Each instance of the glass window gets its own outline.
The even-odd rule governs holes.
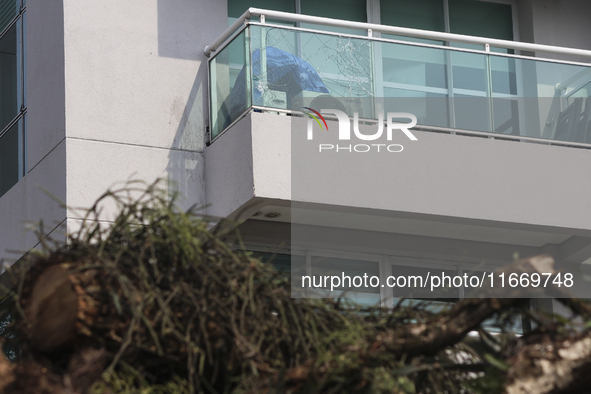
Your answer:
[[[301,14],[316,16],[359,22],[367,22],[367,15],[366,0],[300,0],[301,4]]]
[[[380,13],[381,23],[387,25],[434,31],[449,32],[459,34],[500,39],[514,40],[512,6],[509,4],[475,0],[447,0],[449,12],[446,14],[444,5],[446,0],[380,0]],[[434,41],[403,38],[407,40],[431,43],[438,43]],[[483,49],[479,46],[468,46],[462,44],[458,46]]]
[[[16,16],[18,12],[17,9],[18,5],[16,0],[0,0],[0,32],[6,28],[12,21]]]
[[[375,261],[368,261],[320,256],[312,256],[311,261],[311,270],[312,278],[317,278],[320,283],[320,278],[328,275],[339,277],[342,282],[331,291],[329,286],[321,286],[316,289],[319,292],[323,292],[328,297],[345,297],[361,305],[374,306],[379,306],[381,301],[379,282],[379,264]]]
[[[296,13],[297,8],[297,4],[301,14],[353,21],[362,22],[367,22],[367,9],[366,0],[281,0],[277,1],[271,0],[257,0],[246,2],[242,0],[228,0],[228,9],[229,23],[231,23],[250,7],[254,7],[278,11]],[[322,25],[318,25],[302,23],[300,27],[351,34],[364,34],[358,30],[342,28],[329,27]],[[290,22],[268,19],[268,22],[281,24],[294,25]]]
[[[19,141],[18,124],[16,124],[0,137],[0,195],[2,195],[10,189],[19,180]]]
[[[473,0],[449,0],[449,8],[450,30],[452,33],[508,40],[513,40],[513,26],[511,5]]]
[[[295,13],[295,0],[251,0],[247,1],[241,0],[228,0],[228,6],[229,26],[248,9],[252,7],[277,11]],[[270,19],[268,19],[268,22],[277,24],[281,24],[293,26],[294,24],[290,22]]]
[[[277,11],[289,12],[294,13],[295,11],[295,4],[294,0],[251,0],[247,1],[239,0],[228,0],[228,16],[231,18],[238,18],[249,8],[253,7]]]
[[[444,32],[445,28],[443,2],[440,0],[382,0],[380,4],[380,15],[382,24],[394,26]]]
[[[253,251],[253,255],[263,262],[272,264],[277,270],[288,275],[291,270],[292,289],[302,289],[302,285],[306,286],[304,298],[328,297],[333,298],[345,298],[360,306],[395,306],[399,304],[404,307],[412,307],[421,304],[430,312],[439,313],[451,307],[460,300],[476,296],[482,289],[453,284],[454,277],[466,274],[480,276],[485,272],[492,272],[494,267],[471,266],[467,264],[407,257],[385,256],[389,264],[380,264],[378,256],[367,254],[349,254],[345,252],[322,252],[308,251],[309,257],[304,256],[305,251],[301,250],[296,254]],[[516,316],[504,326],[516,333],[523,333],[524,321],[521,316]],[[483,322],[483,326],[491,331],[497,331],[498,317],[494,316]],[[440,286],[432,291],[428,284],[432,283],[428,277],[449,277],[449,279],[441,279]],[[384,279],[389,284],[383,288]],[[297,293],[297,298],[301,297],[303,293]],[[303,283],[301,275],[306,275]]]
[[[0,40],[0,130],[4,128],[17,115],[19,108],[17,101],[17,30],[16,24],[12,26]]]
[[[22,8],[20,1],[14,1],[0,0],[0,196],[7,192],[24,175],[24,117],[26,112],[24,70],[24,2]]]
[[[271,10],[296,13],[296,3],[299,3],[302,14],[354,21],[363,22],[367,22],[366,5],[366,0],[252,0],[248,1],[240,0],[228,0],[228,16],[231,18],[237,18],[245,12],[248,8],[253,7]]]

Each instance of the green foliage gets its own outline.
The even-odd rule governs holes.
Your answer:
[[[104,374],[102,380],[98,382],[89,390],[89,394],[109,394],[113,393],[124,394],[189,394],[189,385],[187,381],[177,376],[174,377],[163,384],[151,384],[147,382],[143,375],[123,362],[118,371],[108,374]]]
[[[460,345],[450,346],[429,357],[408,357],[389,350],[387,341],[380,339],[402,325],[423,323],[446,310],[432,308],[425,302],[393,309],[363,308],[329,300],[292,299],[289,279],[246,252],[240,252],[240,241],[226,224],[210,231],[210,223],[191,210],[184,213],[175,206],[175,196],[170,196],[155,184],[146,187],[134,183],[121,189],[107,192],[86,214],[81,230],[71,236],[66,244],[46,245],[50,251],[36,258],[20,286],[19,295],[24,308],[35,279],[48,267],[59,265],[70,271],[75,285],[84,290],[84,302],[97,312],[79,317],[76,335],[97,348],[107,349],[109,364],[102,381],[93,387],[91,394],[116,393],[145,394],[205,392],[226,393],[290,392],[295,393],[456,393],[478,392],[491,384],[478,375],[488,360]],[[119,212],[108,226],[101,219],[104,206],[115,203]],[[514,316],[519,310],[506,312]]]

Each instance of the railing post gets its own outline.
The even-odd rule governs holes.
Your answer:
[[[257,104],[260,105],[266,106],[265,97],[268,93],[267,92],[268,87],[267,80],[267,63],[266,52],[267,48],[266,31],[265,27],[261,26],[260,28],[261,36],[259,56],[260,62],[260,67],[259,82],[261,85],[261,98],[262,102]],[[260,15],[260,22],[265,24],[265,15]]]
[[[383,60],[382,41],[370,40],[369,44],[370,46],[370,52],[371,70],[372,74],[371,78],[371,82],[373,90],[372,94],[374,102],[374,108],[372,109],[377,120],[379,113],[384,111],[384,93],[383,80],[384,76],[383,67]]]
[[[448,126],[454,130],[456,126],[456,115],[454,97],[455,96],[454,91],[453,63],[453,57],[451,51],[447,50],[444,50],[444,56],[446,64],[445,64],[448,93],[447,97],[448,103],[448,113],[449,121]]]
[[[486,94],[488,101],[489,123],[489,129],[491,133],[495,133],[494,124],[494,109],[492,93],[492,72],[490,52],[490,44],[486,43],[484,46],[485,51],[487,52],[486,57],[485,63],[487,83],[486,86]]]
[[[249,108],[252,104],[252,99],[253,95],[252,88],[252,67],[251,60],[252,56],[251,41],[251,30],[252,26],[247,26],[244,31],[244,45],[245,55],[244,59],[245,63],[245,90],[247,95],[246,100],[246,108]]]
[[[378,96],[379,86],[383,78],[383,72],[381,68],[381,59],[376,58],[376,50],[375,46],[380,44],[376,41],[372,40],[368,40],[369,47],[370,77],[369,85],[371,90],[371,99],[372,101],[370,110],[375,117],[378,118],[378,113],[383,110],[382,105],[378,105],[378,97],[383,98],[383,88]],[[367,37],[373,37],[373,29],[367,29]],[[380,66],[380,70],[375,70],[378,63]],[[379,51],[380,55],[381,51]]]
[[[209,114],[210,132],[212,130],[217,131],[218,117],[218,94],[217,87],[218,89],[217,72],[217,57],[208,62],[208,66],[209,80],[208,84],[209,86]]]

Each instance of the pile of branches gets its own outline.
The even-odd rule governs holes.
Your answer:
[[[174,200],[154,184],[141,190],[130,187],[105,193],[87,213],[80,231],[70,236],[67,243],[49,245],[47,251],[30,255],[17,277],[14,326],[20,345],[18,360],[12,363],[0,356],[0,393],[443,393],[505,392],[510,393],[556,393],[581,392],[588,387],[591,368],[591,331],[532,313],[523,299],[491,298],[464,300],[447,309],[434,312],[427,303],[399,304],[394,309],[364,308],[333,300],[292,299],[289,279],[244,251],[227,242],[230,233],[220,228],[210,232],[208,223],[193,213],[177,210]],[[552,264],[550,256],[540,256],[515,262],[506,268],[512,272],[532,272]],[[539,327],[518,338],[509,331],[515,318],[526,315]],[[577,316],[590,320],[591,309],[587,303],[569,298],[562,301]],[[119,213],[110,225],[97,220],[107,199],[119,205]],[[491,335],[481,323],[496,318],[498,334]]]

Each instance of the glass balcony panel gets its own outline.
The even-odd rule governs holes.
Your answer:
[[[519,65],[519,59],[507,57],[490,56],[490,65],[491,71],[490,75],[492,92],[493,126],[495,133],[518,136],[527,129],[523,117],[532,113],[531,109],[525,112],[525,101],[522,96],[523,94],[523,85],[518,86],[517,69]],[[538,131],[540,130],[539,120],[532,118],[526,123],[529,123],[529,128],[533,128]]]
[[[516,71],[517,63],[515,58],[495,56],[491,56],[491,69],[492,91],[493,95],[497,94],[518,96],[517,87],[517,76]]]
[[[487,91],[487,63],[488,55],[474,53],[450,51],[453,76],[453,85],[454,93],[473,96],[485,96]]]
[[[585,86],[591,82],[591,68],[583,66],[518,58],[491,56],[493,96],[495,103],[495,113],[500,105],[496,101],[507,101],[512,95],[511,116],[506,108],[504,118],[519,127],[520,132],[514,135],[574,142],[587,142],[587,128],[584,117],[591,114],[591,104],[588,113],[586,102],[591,93]],[[503,118],[495,115],[495,131],[507,134],[510,130],[503,127]]]
[[[246,47],[247,43],[246,36],[247,31],[242,31],[231,43],[218,53],[210,62],[210,82],[211,132],[212,138],[216,137],[250,107],[250,76],[249,65],[246,59]]]
[[[435,88],[429,93],[446,93],[447,86],[446,50],[437,48],[424,47],[390,43],[375,43],[374,45],[381,47],[382,55],[382,65],[384,86],[403,88],[404,85],[420,86],[422,91],[426,87]]]
[[[584,80],[585,76],[591,69],[588,67],[570,64],[564,64],[560,63],[539,61],[527,59],[516,59],[516,69],[522,68],[522,81],[524,88],[524,97],[555,97],[557,92],[557,85],[562,84],[566,82],[565,89],[563,93],[566,96],[570,95],[579,85],[580,81]]]
[[[383,106],[385,113],[392,112],[404,112],[414,114],[417,118],[418,124],[422,125],[450,128],[449,115],[449,107],[450,101],[446,94],[441,94],[411,90],[384,87],[384,96],[385,98]]]
[[[524,100],[519,98],[511,99],[513,98],[492,98],[492,106],[494,110],[493,117],[494,133],[517,136],[521,134],[522,127],[520,119],[520,107],[523,103]],[[535,122],[535,119],[531,119],[531,123]],[[537,125],[535,129],[539,130],[539,125]],[[521,113],[524,114],[525,112],[522,108]]]
[[[7,192],[10,188],[18,182],[19,176],[19,139],[18,124],[14,124],[0,139],[0,196]]]
[[[455,124],[454,128],[461,130],[466,130],[484,132],[489,132],[491,128],[490,114],[491,112],[490,101],[487,97],[459,94],[455,94],[453,98],[454,108],[454,116]]]
[[[252,26],[251,31],[253,100],[253,105],[286,109],[302,110],[299,108],[291,108],[293,98],[314,98],[319,96],[350,97],[373,97],[371,41],[341,36],[294,31],[284,29],[256,26]],[[369,109],[366,111],[360,110],[360,117],[374,116]]]
[[[448,103],[448,57],[445,49],[393,43],[384,43],[376,42],[374,44],[382,54],[381,63],[383,83],[383,95],[387,98],[400,98],[396,100],[385,100],[385,111],[413,113],[417,118],[419,124],[443,127],[450,127]],[[378,79],[381,73],[376,73]]]
[[[591,102],[588,97],[591,97],[591,82],[583,83],[581,86],[573,90],[571,94],[567,98],[565,104],[567,108],[572,108],[577,106],[577,100],[583,101],[582,115],[578,122],[577,126],[572,133],[571,139],[575,142],[591,143]],[[588,79],[591,76],[587,75]]]
[[[454,111],[452,127],[459,129],[487,132],[491,132],[491,116],[492,110],[489,99],[490,93],[489,79],[487,77],[489,74],[488,55],[475,53],[456,51],[449,51],[449,57],[451,65],[453,82],[449,85],[453,86],[449,96],[453,98]]]
[[[573,103],[576,98],[580,97],[584,98],[591,97],[591,82],[589,82],[571,91],[570,95],[567,97],[567,101],[569,105]]]

